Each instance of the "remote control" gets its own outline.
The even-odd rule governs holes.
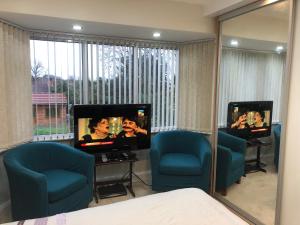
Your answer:
[[[108,160],[106,154],[102,154],[102,162],[107,162]]]

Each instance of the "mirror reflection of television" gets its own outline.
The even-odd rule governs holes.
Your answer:
[[[125,104],[123,105],[74,105],[74,147],[90,153],[106,153],[118,151],[126,151],[144,149],[150,147],[151,131],[151,104]]]
[[[257,138],[266,137],[271,135],[272,115],[273,101],[252,101],[250,102],[231,102],[228,104],[227,125],[227,132],[233,135],[246,139],[252,139]]]

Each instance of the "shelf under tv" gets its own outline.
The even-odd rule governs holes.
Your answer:
[[[123,155],[124,152],[114,154],[114,157],[107,157],[106,155],[107,161],[102,159],[104,154],[95,155],[94,179],[94,195],[96,203],[98,203],[98,195],[100,199],[115,197],[119,197],[117,196],[127,195],[127,189],[134,198],[135,196],[132,185],[133,165],[138,159],[136,158],[136,154],[131,152],[126,152],[127,157]],[[108,165],[113,165],[122,164],[127,162],[129,165],[129,170],[128,175],[120,179],[111,180],[105,181],[97,181],[97,167],[100,167]],[[124,184],[127,184],[125,189]]]

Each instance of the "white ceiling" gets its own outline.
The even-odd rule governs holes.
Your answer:
[[[72,26],[75,23],[80,23],[85,28],[80,33],[104,36],[110,36],[143,39],[149,39],[153,40],[152,34],[155,30],[161,32],[161,36],[160,40],[167,41],[175,41],[179,42],[213,38],[213,34],[206,34],[198,32],[181,31],[161,29],[159,30],[149,27],[142,27],[125,25],[85,21],[75,21],[70,19],[66,19],[53,17],[49,17],[38,15],[33,15],[17,13],[5,11],[6,12],[0,11],[0,18],[30,29],[44,30],[73,33]],[[288,7],[286,3],[274,4],[274,7],[267,7],[252,13],[257,13],[257,16],[277,17],[286,18],[286,12]],[[221,0],[157,0],[155,1],[168,2],[178,2],[208,6],[211,4],[221,3]],[[140,0],[144,2],[148,0]]]
[[[251,12],[253,16],[269,17],[283,20],[287,21],[289,18],[289,1],[284,1],[274,4],[270,5],[272,6],[267,6],[255,11]]]
[[[66,19],[51,17],[32,15],[15,13],[5,12],[0,12],[0,18],[21,26],[28,29],[44,30],[61,32],[70,33],[75,33],[72,29],[73,24],[77,23],[83,26],[83,30],[79,33],[103,36],[120,37],[140,39],[158,40],[152,37],[153,32],[157,31],[161,33],[159,40],[164,41],[173,41],[178,42],[191,41],[195,40],[213,38],[213,36],[208,34],[204,34],[199,32],[195,32],[181,31],[140,27],[124,25],[116,24],[112,24],[96,22],[82,21],[75,21],[70,19]]]

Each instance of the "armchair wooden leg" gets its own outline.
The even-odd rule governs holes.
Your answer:
[[[219,191],[221,195],[226,196],[227,194],[227,189],[225,189],[227,188],[223,189]]]
[[[240,178],[235,182],[238,184],[242,183],[241,182],[241,178]]]

